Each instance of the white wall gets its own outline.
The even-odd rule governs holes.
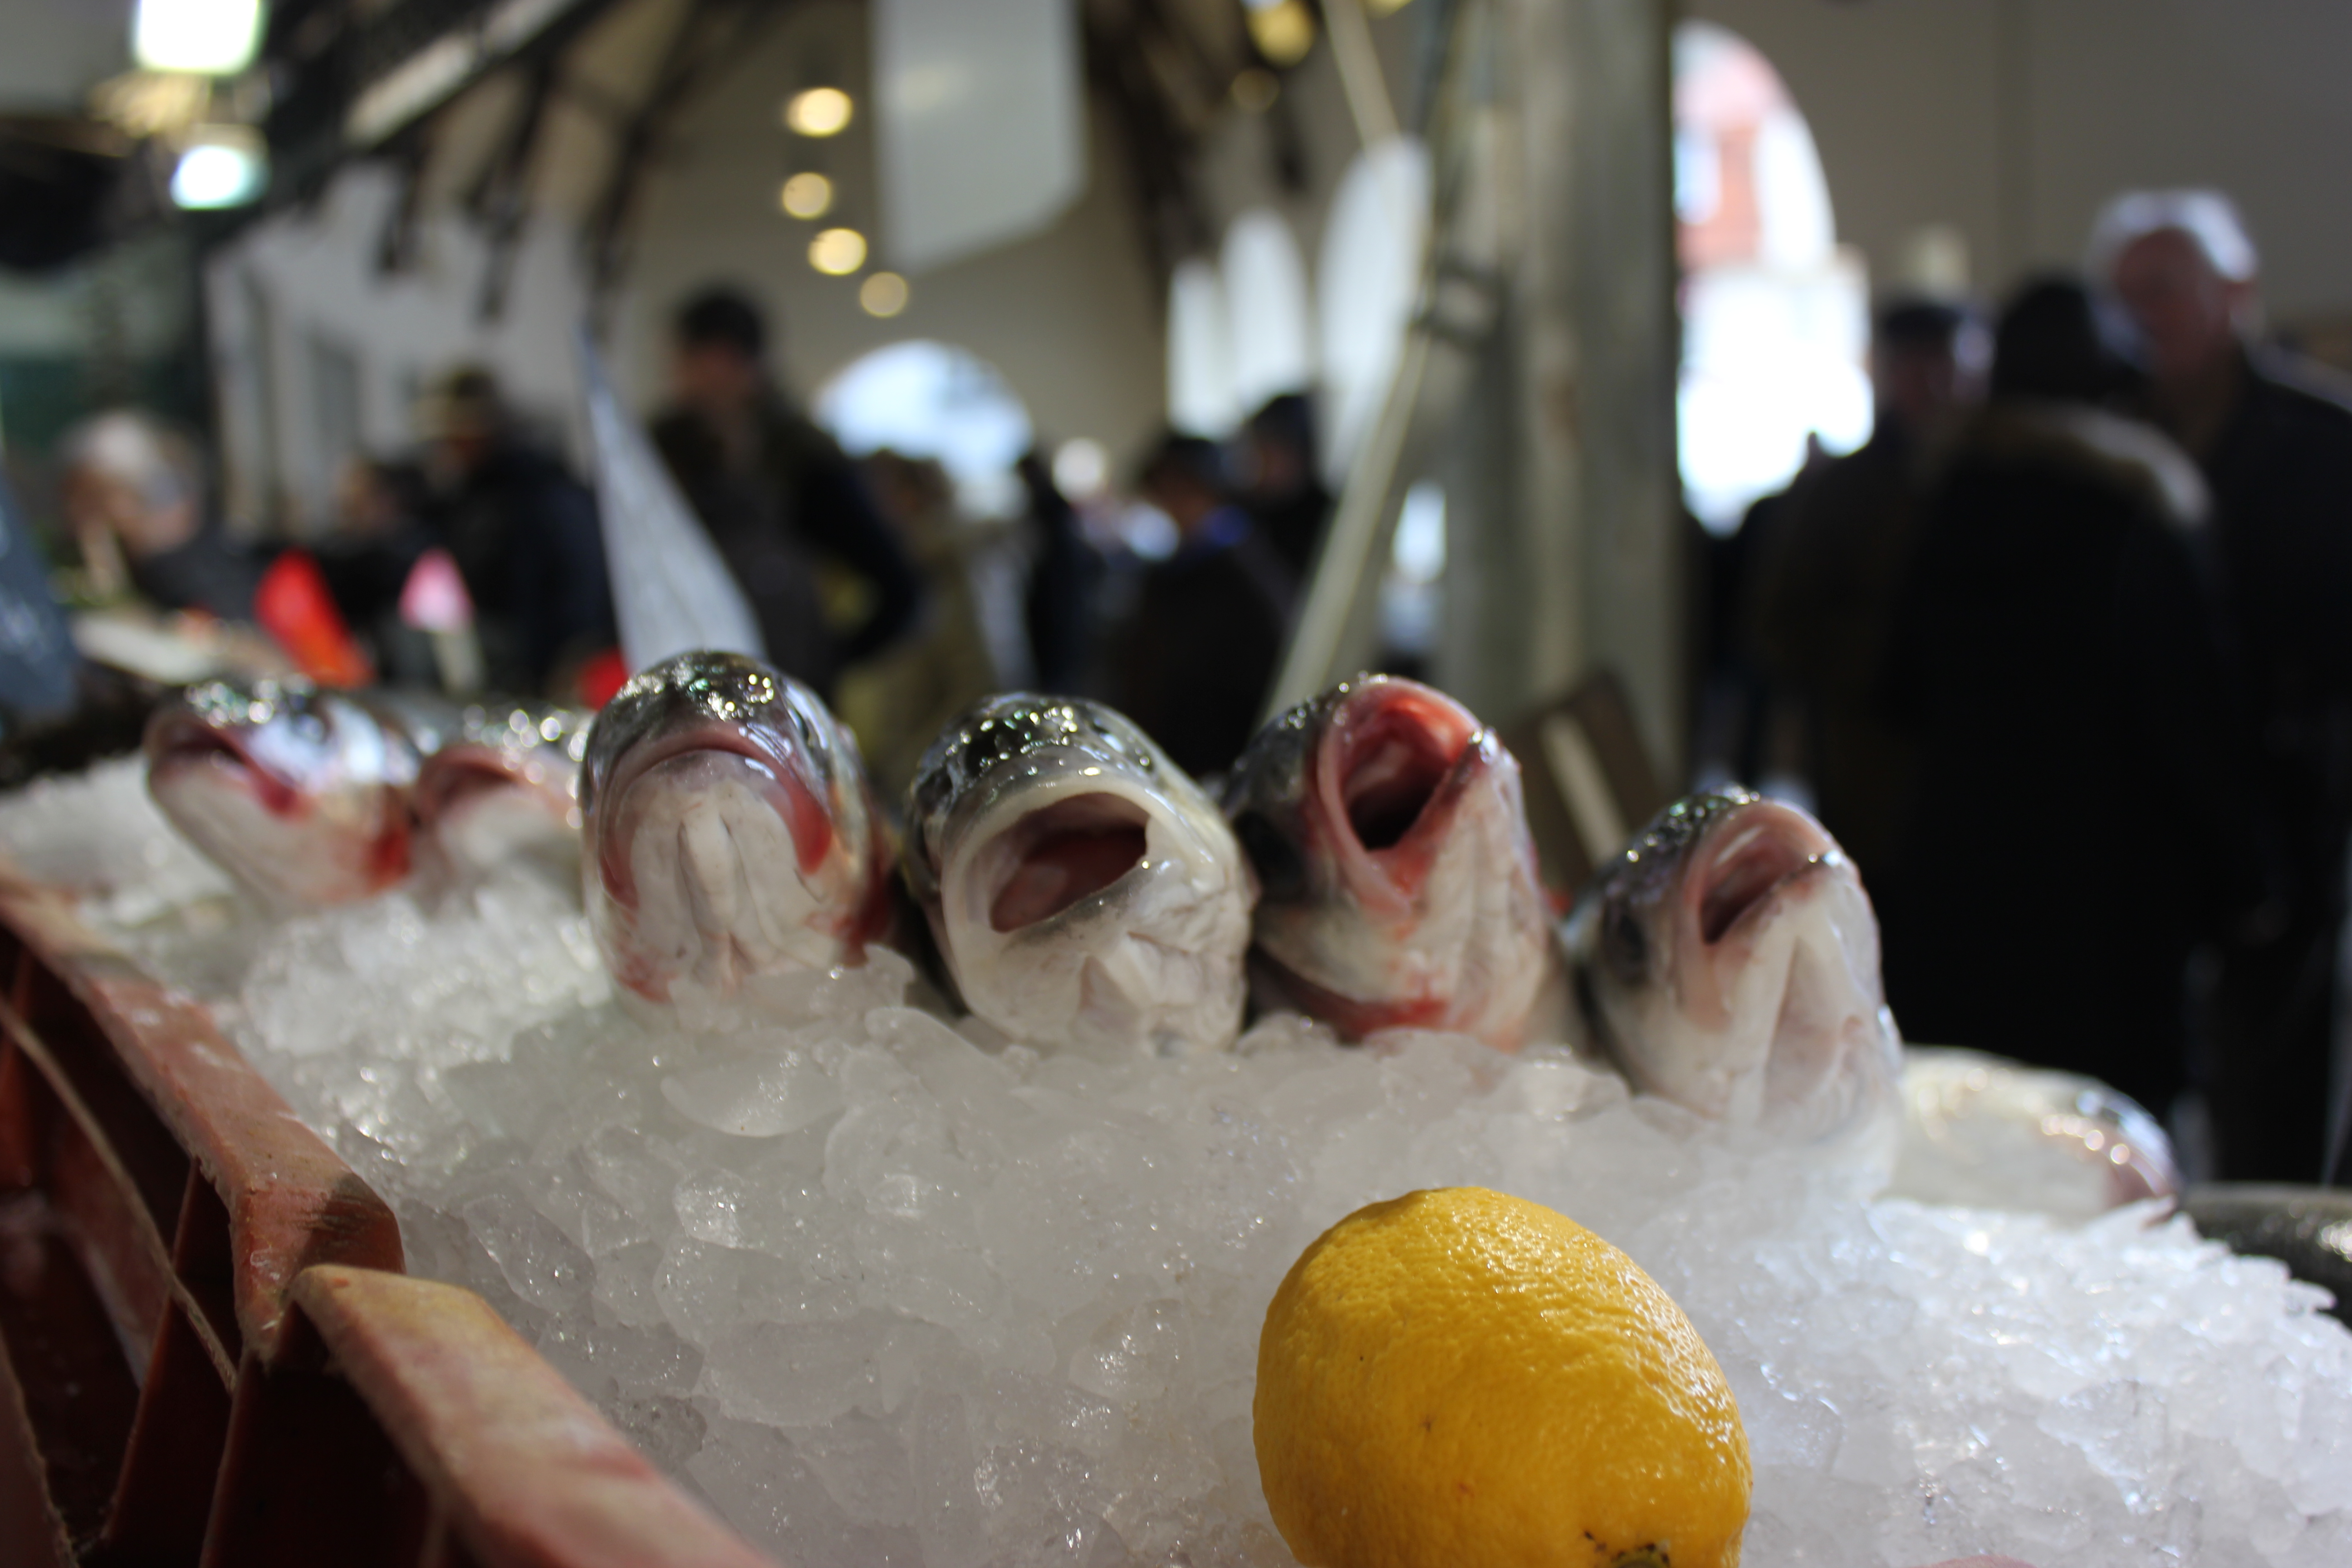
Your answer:
[[[808,266],[805,246],[818,228],[843,222],[877,239],[869,103],[862,100],[867,44],[862,6],[823,3],[806,7],[768,33],[746,59],[703,92],[673,129],[662,171],[650,184],[632,253],[625,362],[641,395],[657,395],[667,314],[692,289],[716,279],[740,284],[764,299],[782,326],[782,357],[790,384],[805,396],[848,360],[885,343],[922,336],[964,347],[992,364],[1025,402],[1042,439],[1091,437],[1122,458],[1137,449],[1161,420],[1161,320],[1124,186],[1125,169],[1099,108],[1093,114],[1086,195],[1046,231],[970,259],[910,276],[911,304],[898,318],[879,321],[856,305],[857,279],[824,278]],[[821,69],[862,96],[851,130],[821,143],[793,136],[780,128],[780,105]],[[806,166],[828,172],[840,193],[836,212],[811,224],[779,212],[776,193],[786,175]],[[887,265],[889,236],[880,234],[881,259]]]
[[[2287,320],[2352,311],[2352,205],[2342,195],[2352,134],[2352,6],[2338,0],[1879,0],[1839,5],[1817,0],[1690,0],[1687,11],[1740,32],[1775,64],[1812,128],[1827,171],[1841,237],[1863,246],[1879,279],[1887,278],[1906,236],[1925,224],[1953,223],[1969,237],[1978,287],[2000,289],[2028,268],[2077,263],[2090,222],[2106,195],[2130,186],[2200,184],[2221,186],[2238,198],[2264,255],[2266,290],[2274,317]]]

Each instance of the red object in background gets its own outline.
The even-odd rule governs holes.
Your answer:
[[[375,677],[371,663],[354,640],[330,592],[314,556],[297,548],[282,552],[264,574],[255,596],[256,619],[306,676],[324,686],[353,687],[370,684]]]
[[[399,613],[405,625],[431,633],[458,634],[472,627],[475,611],[457,566],[448,550],[437,547],[427,551],[419,558],[404,582],[399,599]]]
[[[609,648],[592,657],[581,667],[574,682],[577,700],[590,710],[601,710],[628,679],[630,672],[619,648]]]

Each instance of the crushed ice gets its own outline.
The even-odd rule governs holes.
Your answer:
[[[779,990],[789,1024],[707,1018],[694,1031],[651,1035],[615,1011],[582,921],[563,893],[517,875],[429,908],[406,895],[268,925],[176,842],[115,768],[0,803],[0,847],[39,875],[87,889],[89,917],[170,982],[211,994],[239,1046],[398,1209],[414,1268],[479,1289],[649,1452],[746,1533],[796,1564],[1287,1563],[1264,1510],[1250,1442],[1250,1400],[1258,1325],[1277,1279],[1314,1234],[1357,1205],[1417,1186],[1479,1183],[1552,1205],[1626,1249],[1683,1304],[1731,1378],[1758,1466],[1748,1564],[1902,1565],[1995,1551],[2044,1564],[2340,1564],[2352,1561],[2352,1339],[2281,1266],[2200,1241],[2186,1221],[2125,1210],[2086,1224],[1857,1197],[1854,1174],[1724,1139],[1553,1052],[1504,1058],[1464,1038],[1423,1035],[1353,1050],[1290,1018],[1261,1025],[1231,1057],[1110,1066],[1039,1053],[906,1005],[912,972],[895,955]]]

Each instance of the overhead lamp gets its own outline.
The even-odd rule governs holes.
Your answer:
[[[834,194],[832,183],[825,175],[813,172],[802,172],[788,178],[781,188],[779,205],[783,212],[797,219],[813,219],[824,215],[832,205]]]
[[[223,124],[196,127],[184,146],[170,182],[171,197],[177,207],[188,210],[210,210],[240,206],[259,198],[269,182],[267,149],[258,132],[249,126]]]
[[[1244,0],[1247,28],[1259,53],[1271,64],[1283,68],[1297,65],[1312,48],[1316,35],[1316,22],[1304,0]]]
[[[235,75],[252,63],[259,44],[262,18],[262,0],[138,0],[132,32],[133,55],[138,64],[146,69],[219,76]]]
[[[788,129],[799,134],[814,138],[824,138],[837,134],[850,124],[854,110],[853,101],[847,93],[835,87],[816,87],[799,92],[788,100],[783,110],[783,122]]]
[[[1272,72],[1259,67],[1250,67],[1239,72],[1231,84],[1230,94],[1237,107],[1251,114],[1260,113],[1270,108],[1280,95],[1280,79]]]
[[[866,241],[855,228],[835,227],[822,231],[812,240],[808,252],[811,264],[819,272],[831,276],[845,276],[854,273],[863,266],[866,254]]]
[[[909,299],[908,285],[903,277],[894,272],[883,271],[869,276],[859,288],[859,304],[870,315],[882,320],[896,317],[905,310]]]

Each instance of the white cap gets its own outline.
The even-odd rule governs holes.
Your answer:
[[[2126,247],[2149,235],[2167,231],[2181,233],[2195,244],[2219,276],[2232,282],[2252,283],[2259,270],[2258,256],[2233,202],[2224,194],[2209,188],[2126,192],[2110,200],[2094,226],[2086,257],[2086,271],[2103,285],[2111,279],[2116,262]]]

